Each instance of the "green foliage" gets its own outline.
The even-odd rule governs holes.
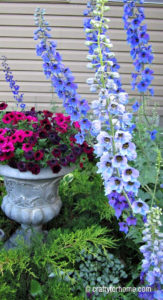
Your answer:
[[[40,236],[36,236],[31,248],[25,246],[7,251],[5,249],[1,249],[0,256],[0,299],[34,299],[32,298],[41,299],[63,299],[63,293],[60,289],[56,292],[54,288],[49,286],[49,275],[52,271],[57,275],[62,270],[67,274],[70,270],[74,270],[76,258],[82,249],[89,249],[91,244],[98,248],[101,244],[104,249],[108,247],[115,247],[115,243],[112,238],[107,238],[108,231],[106,228],[95,225],[84,229],[76,230],[74,233],[69,230],[54,229],[50,231],[46,243],[43,243]],[[69,289],[69,293],[70,297],[66,299],[71,299],[72,292],[70,292],[70,289],[67,285],[67,290],[65,289],[65,295]],[[56,297],[57,293],[61,296]],[[53,294],[53,297],[50,293],[50,290]],[[57,286],[56,282],[55,286]]]
[[[135,119],[136,125],[136,129],[134,132],[134,141],[136,145],[137,149],[137,158],[133,165],[135,167],[139,170],[140,173],[139,180],[141,184],[141,187],[138,195],[142,200],[149,201],[148,204],[153,205],[154,201],[159,207],[161,205],[162,195],[163,197],[160,187],[161,182],[162,184],[163,176],[163,161],[162,157],[163,149],[163,141],[161,129],[157,125],[155,119],[150,119],[146,117],[144,118],[140,110],[138,118]],[[151,140],[150,134],[153,130],[157,130],[156,138],[153,140]]]
[[[124,264],[117,258],[112,254],[105,250],[105,251],[100,247],[97,249],[92,247],[87,251],[83,249],[79,254],[77,260],[79,271],[75,271],[72,276],[77,281],[79,277],[80,279],[77,285],[75,285],[74,290],[79,291],[83,291],[86,287],[107,286],[111,285],[116,286],[120,284],[122,279],[128,277],[124,269]],[[99,295],[99,291],[95,291],[95,296]],[[104,292],[104,296],[106,295]]]
[[[6,217],[2,210],[0,208],[0,229],[2,229],[5,233],[6,239],[9,238],[9,237],[13,231],[15,231],[18,226],[19,225],[15,222],[7,218]],[[4,184],[3,179],[4,178],[0,177],[0,205],[1,205],[3,197],[5,196],[6,192],[6,190]]]
[[[97,216],[98,221],[105,219],[109,221],[114,215],[114,211],[108,203],[108,200],[104,193],[103,183],[100,175],[96,173],[96,166],[92,163],[87,163],[84,169],[76,169],[73,173],[68,175],[64,177],[60,186],[60,194],[65,206],[69,207],[70,205],[72,208],[72,214],[74,215],[83,213],[92,216]]]

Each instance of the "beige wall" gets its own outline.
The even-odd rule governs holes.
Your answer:
[[[65,65],[70,67],[74,74],[79,87],[79,93],[89,101],[96,99],[95,95],[90,93],[87,84],[85,83],[90,71],[86,68],[87,60],[86,62],[87,48],[84,44],[83,19],[82,13],[86,6],[86,0],[64,0],[60,1],[54,0],[45,1],[41,0],[29,1],[24,1],[19,0],[15,1],[0,1],[0,55],[6,55],[10,66],[13,71],[14,75],[21,87],[21,91],[25,93],[24,100],[30,106],[36,104],[38,109],[49,108],[52,100],[61,106],[57,97],[51,91],[50,83],[45,78],[42,71],[42,61],[35,55],[35,47],[36,43],[33,39],[34,24],[33,15],[35,8],[39,6],[45,8],[47,13],[47,18],[52,28],[52,35],[58,44],[58,49],[63,56]],[[163,87],[162,83],[163,75],[163,6],[153,5],[146,5],[146,13],[148,29],[151,39],[152,46],[155,53],[155,58],[153,66],[155,77],[153,84],[155,87],[155,97],[151,99],[149,109],[151,112],[151,108],[156,102],[160,115],[163,115],[163,101],[162,101]],[[121,18],[123,13],[122,4],[110,3],[111,8],[108,14],[111,20],[110,25],[109,35],[114,45],[113,49],[121,66],[120,71],[124,88],[128,91],[131,97],[136,96],[134,92],[130,90],[130,73],[134,71],[129,53],[129,47],[126,43],[125,38],[126,38]],[[10,101],[12,109],[14,102],[12,95],[1,71],[0,74],[0,101]]]

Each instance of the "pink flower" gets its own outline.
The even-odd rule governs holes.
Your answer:
[[[1,103],[0,104],[0,110],[2,110],[6,109],[8,105],[4,102],[3,102]]]
[[[14,146],[12,142],[5,142],[2,146],[2,151],[5,152],[10,152],[14,151],[15,147],[14,149]]]
[[[70,136],[69,140],[72,142],[76,142],[76,138],[74,136]]]
[[[12,111],[14,112],[11,112],[7,113],[11,120],[14,121],[15,117],[15,113],[17,112]]]
[[[25,137],[31,137],[33,135],[33,131],[27,130],[25,130],[24,133]]]
[[[61,125],[59,124],[65,122],[65,116],[61,113],[56,113],[54,119],[56,121],[57,125]]]
[[[67,132],[68,125],[66,124],[68,123],[61,123],[60,122],[59,127],[56,127],[56,131],[63,133]]]
[[[12,122],[13,121],[10,117],[8,113],[4,115],[2,119],[2,122],[6,124],[8,124]]]
[[[38,119],[35,117],[31,116],[27,116],[26,119],[30,122],[38,122]]]
[[[6,129],[0,128],[0,136],[2,135],[6,135],[4,134],[8,131]]]
[[[43,112],[46,118],[51,117],[52,117],[53,113],[47,110],[43,110]]]
[[[4,161],[6,158],[5,154],[3,153],[1,154],[0,155],[0,161]]]
[[[14,157],[14,152],[10,151],[6,152],[5,151],[4,157],[7,161],[8,160]]]
[[[61,151],[59,149],[55,148],[54,148],[52,152],[53,156],[56,157],[60,157],[61,155]]]
[[[25,120],[26,118],[25,114],[21,112],[15,112],[16,121],[17,119],[18,121],[21,120]]]
[[[0,136],[0,146],[3,145],[4,145],[4,144],[7,140],[4,136]]]
[[[38,150],[38,152],[37,150],[34,154],[34,158],[37,162],[38,161],[42,159],[44,155],[43,151]]]
[[[73,122],[73,124],[76,129],[80,129],[80,125],[78,121],[74,121],[76,122]]]
[[[17,138],[17,141],[21,143],[23,142],[26,136],[25,137],[24,131],[20,129],[21,130],[17,130],[14,134]]]
[[[18,138],[14,133],[13,135],[9,137],[9,142],[10,140],[13,144],[14,143],[18,142]]]
[[[70,116],[65,116],[65,122],[69,122],[68,123],[71,121]]]
[[[32,145],[28,143],[24,143],[22,147],[23,150],[27,152],[28,151],[33,149]]]

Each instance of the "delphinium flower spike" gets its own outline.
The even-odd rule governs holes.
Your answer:
[[[71,117],[72,122],[77,121],[79,122],[81,132],[74,136],[79,144],[82,144],[84,140],[86,135],[89,131],[91,124],[87,117],[87,112],[90,108],[87,101],[85,99],[81,99],[80,95],[77,92],[77,85],[74,81],[74,77],[70,69],[63,64],[62,58],[60,54],[57,50],[57,43],[51,39],[51,36],[49,32],[51,29],[48,23],[45,19],[45,10],[37,7],[35,15],[35,23],[38,27],[34,33],[34,40],[40,40],[36,47],[36,51],[37,55],[41,57],[43,61],[43,67],[46,78],[51,80],[53,86],[55,91],[59,98],[63,100],[63,105],[66,111]]]
[[[88,57],[90,61],[89,66],[95,70],[95,76],[88,80],[89,85],[95,85],[98,96],[98,100],[93,101],[92,105],[93,113],[97,119],[92,124],[92,132],[98,140],[95,146],[95,153],[100,160],[97,164],[98,170],[101,174],[104,181],[105,193],[108,197],[109,203],[115,210],[115,214],[118,220],[122,215],[125,209],[125,216],[131,207],[131,212],[124,221],[119,222],[120,230],[126,233],[128,232],[128,226],[135,226],[137,221],[135,215],[141,215],[147,229],[143,231],[144,236],[143,241],[149,240],[148,246],[142,246],[140,250],[144,253],[145,259],[142,266],[141,280],[155,288],[155,291],[151,293],[140,293],[139,296],[145,299],[162,299],[162,293],[161,286],[163,282],[162,275],[163,271],[162,266],[163,259],[162,254],[162,235],[156,227],[160,225],[158,209],[154,208],[149,209],[149,205],[140,199],[136,199],[140,184],[138,180],[139,172],[129,164],[136,159],[136,149],[135,145],[132,141],[132,131],[133,127],[132,120],[132,115],[127,113],[125,106],[128,101],[128,94],[121,90],[121,85],[116,84],[116,79],[119,78],[116,71],[109,69],[113,64],[114,53],[111,50],[111,41],[104,35],[108,27],[106,19],[102,16],[109,7],[104,7],[108,0],[99,0],[95,1],[89,1],[89,9],[86,14],[92,13],[93,17],[85,20],[84,23],[87,40],[86,44],[89,46],[89,53]]]
[[[24,94],[22,93],[20,94],[19,90],[20,88],[16,81],[14,80],[12,71],[11,70],[7,62],[7,58],[4,56],[2,56],[2,63],[3,71],[5,74],[5,79],[9,84],[9,86],[13,94],[14,98],[17,102],[17,107],[19,107],[19,104],[22,110],[24,110],[26,106],[23,102],[23,98]]]
[[[146,284],[152,291],[149,293],[143,292],[139,293],[139,298],[144,299],[159,299],[157,300],[163,299],[163,233],[160,232],[159,228],[162,224],[160,220],[162,213],[161,209],[157,207],[152,207],[147,214],[147,221],[144,225],[143,236],[143,240],[146,244],[140,247],[140,251],[141,251],[144,257],[142,264],[142,271],[140,276],[142,285]]]
[[[150,87],[151,83],[153,79],[153,71],[150,66],[154,58],[152,50],[152,46],[148,43],[150,39],[149,35],[147,32],[147,25],[143,24],[143,22],[145,19],[144,9],[142,6],[145,0],[123,0],[124,4],[124,15],[123,13],[124,28],[126,31],[127,37],[127,41],[129,44],[131,49],[130,54],[136,71],[132,75],[132,81],[131,85],[133,90],[136,89],[144,96],[144,93],[148,93],[152,96],[154,93],[154,89]]]
[[[89,53],[88,57],[89,61],[89,67],[95,70],[95,75],[87,80],[91,91],[98,91],[98,100],[92,101],[92,107],[95,119],[92,123],[91,132],[96,138],[97,142],[94,147],[94,151],[99,160],[97,164],[98,170],[104,181],[105,194],[108,195],[109,203],[115,210],[115,214],[118,220],[122,216],[125,209],[126,219],[119,223],[120,231],[128,232],[128,226],[136,226],[136,219],[134,215],[133,203],[136,201],[140,184],[138,180],[139,172],[129,164],[137,157],[135,144],[132,141],[132,133],[134,126],[132,122],[132,114],[127,112],[125,106],[128,102],[128,95],[123,89],[121,83],[120,76],[118,72],[119,66],[115,57],[115,54],[111,51],[112,47],[112,43],[106,34],[108,27],[108,19],[103,15],[109,8],[106,4],[107,0],[88,1],[88,9],[85,15],[91,14],[91,18],[84,19],[84,27],[86,35],[86,44],[89,48]]]

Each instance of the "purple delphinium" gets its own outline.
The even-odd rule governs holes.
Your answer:
[[[24,110],[26,105],[23,103],[23,99],[24,95],[23,93],[20,94],[19,90],[20,88],[16,81],[14,79],[13,74],[7,62],[7,58],[4,56],[2,56],[2,63],[3,71],[5,74],[5,79],[9,84],[9,86],[13,94],[14,98],[17,102],[17,107],[19,107],[19,104],[22,110]]]
[[[119,228],[120,226],[119,230],[127,234],[128,230],[128,227],[126,223],[124,222],[119,222]]]
[[[38,27],[34,32],[34,40],[40,40],[39,44],[36,45],[36,51],[37,55],[41,57],[43,61],[43,68],[46,78],[51,80],[53,87],[59,98],[63,100],[63,105],[66,111],[71,117],[71,121],[78,121],[80,125],[81,132],[75,136],[77,143],[82,144],[84,140],[86,135],[89,131],[91,126],[91,122],[86,118],[87,112],[90,108],[86,100],[81,98],[77,92],[77,85],[74,81],[74,77],[72,73],[69,68],[65,67],[63,63],[62,58],[60,54],[57,50],[57,43],[51,40],[51,36],[49,32],[51,29],[48,24],[44,17],[45,11],[46,10],[37,8],[35,15],[35,23]]]
[[[150,134],[150,137],[152,141],[156,139],[156,135],[158,131],[154,129],[155,130],[150,131],[146,131]]]
[[[124,195],[119,193],[115,191],[114,191],[108,195],[108,198],[110,206],[114,208],[116,218],[119,219],[122,215],[123,211],[127,211],[129,207],[129,206]],[[129,215],[126,219],[125,222],[119,222],[120,230],[121,231],[125,233],[127,233],[129,228],[129,226],[135,226],[137,222],[137,220],[133,215]],[[130,192],[126,194],[132,204],[135,200],[134,193]]]
[[[159,232],[159,228],[162,224],[160,220],[160,216],[162,215],[162,210],[157,207],[152,207],[147,214],[147,220],[144,225],[145,227],[143,231],[143,240],[147,243],[139,248],[145,258],[142,261],[142,271],[140,276],[141,284],[144,285],[144,283],[149,287],[151,287],[152,292],[149,292],[148,298],[147,298],[147,294],[142,292],[138,294],[141,299],[157,299],[159,300],[163,298],[163,288],[162,290],[163,284],[163,233]]]
[[[137,101],[132,105],[133,112],[137,112],[138,111],[141,104]]]
[[[124,4],[124,12],[123,16],[124,28],[126,31],[127,37],[127,41],[130,45],[131,49],[130,54],[133,60],[134,67],[136,72],[132,74],[132,82],[131,84],[133,89],[137,88],[137,90],[141,93],[149,92],[153,96],[153,88],[149,88],[153,79],[153,71],[149,67],[152,62],[154,58],[151,45],[148,44],[150,38],[147,32],[147,25],[142,24],[145,18],[144,9],[142,6],[145,0],[136,1],[138,0],[128,0],[130,1],[123,0]],[[139,109],[139,105],[135,104],[133,106],[133,110],[136,111]]]

